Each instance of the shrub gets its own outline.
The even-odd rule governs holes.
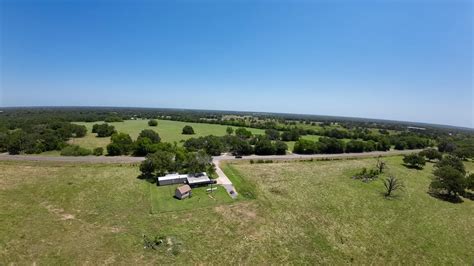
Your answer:
[[[154,127],[156,127],[158,125],[158,121],[156,120],[152,119],[148,121],[148,125]]]
[[[133,142],[131,138],[128,134],[123,133],[120,133],[112,135],[111,139],[111,143],[107,146],[108,155],[112,156],[121,155],[125,155],[129,154],[133,147]]]
[[[182,130],[182,134],[187,135],[191,135],[195,134],[195,132],[193,128],[191,126],[187,125],[185,126],[184,126]]]
[[[418,154],[414,153],[407,155],[404,156],[403,161],[406,166],[413,168],[421,169],[425,166],[426,162],[424,157]]]
[[[91,132],[97,133],[97,137],[108,137],[116,133],[115,127],[106,123],[102,124],[95,124],[93,127],[93,131]]]
[[[93,155],[98,156],[99,156],[103,155],[104,149],[102,147],[98,147],[93,150]]]
[[[110,156],[117,156],[123,154],[120,152],[122,152],[120,147],[121,146],[116,143],[111,143],[107,145],[107,154]]]
[[[431,148],[430,149],[426,149],[422,151],[419,153],[420,155],[425,157],[429,160],[436,160],[434,159],[440,160],[442,159],[442,155],[438,150]]]
[[[397,191],[398,190],[402,190],[404,189],[404,185],[400,180],[393,176],[389,176],[388,178],[384,180],[385,194],[386,197],[388,197],[392,196],[393,192]]]
[[[260,155],[273,155],[276,153],[276,149],[275,147],[270,140],[266,139],[262,139],[257,142],[255,146],[255,154]]]
[[[365,181],[363,182],[367,182],[375,179],[378,178],[378,170],[374,169],[372,169],[368,170],[368,169],[364,167],[359,173],[356,174],[351,178],[355,179],[359,179]]]
[[[141,131],[138,137],[138,139],[141,138],[145,138],[145,137],[149,139],[153,144],[159,143],[161,140],[161,138],[159,134],[153,130],[149,129],[145,129]]]
[[[67,146],[62,149],[60,154],[63,156],[85,156],[90,155],[92,154],[91,150],[81,147],[77,145],[70,145],[68,146]]]
[[[286,149],[287,151],[288,147],[286,143],[282,141],[276,141],[275,144],[276,154],[279,155],[285,155],[286,153]]]

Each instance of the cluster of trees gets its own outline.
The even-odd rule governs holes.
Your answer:
[[[435,143],[428,138],[416,135],[417,134],[409,133],[403,133],[399,135],[395,135],[391,137],[391,143],[396,147],[394,148],[398,150],[413,149],[421,149],[435,145],[433,144]]]
[[[158,133],[150,129],[146,129],[141,131],[136,141],[133,141],[129,134],[121,133],[116,133],[111,136],[111,143],[107,145],[107,154],[110,156],[127,155],[132,154],[135,156],[145,156],[150,153],[153,153],[159,150],[165,148],[163,147],[172,144],[167,144],[161,143],[161,139]]]
[[[0,151],[3,152],[7,151],[10,154],[21,154],[19,153],[35,154],[53,150],[59,150],[66,146],[66,141],[72,137],[84,137],[87,131],[86,127],[66,122],[54,121],[50,121],[50,123],[44,124],[40,123],[28,125],[24,127],[11,130],[0,130]]]
[[[441,139],[438,143],[438,148],[440,152],[444,152],[452,154],[464,160],[470,158],[474,158],[474,136],[467,136],[461,135],[454,138],[453,137],[449,138],[445,138]]]
[[[360,152],[379,151],[385,151],[390,149],[390,145],[385,143],[380,143],[372,141],[368,141],[352,140],[346,143],[339,139],[327,137],[321,137],[318,141],[314,141],[305,139],[300,139],[295,143],[293,152],[299,154],[332,154],[348,152],[352,152],[356,153]]]
[[[419,154],[415,153],[411,154],[409,154],[404,156],[403,161],[405,165],[411,168],[421,169],[425,166],[426,162],[425,157]]]
[[[283,141],[277,140],[275,141],[261,135],[252,136],[247,134],[249,131],[244,128],[240,128],[235,130],[236,135],[227,135],[222,137],[210,136],[189,139],[184,142],[183,147],[190,151],[197,151],[202,150],[211,155],[216,156],[226,152],[230,152],[236,155],[249,155],[254,153],[258,155],[284,155],[288,147]]]
[[[97,137],[107,137],[111,136],[118,131],[115,130],[115,127],[106,123],[102,123],[104,124],[94,124],[92,129],[92,133],[96,133],[97,135]]]
[[[466,190],[474,190],[474,174],[468,174],[462,161],[459,157],[451,155],[447,155],[435,164],[434,177],[430,185],[430,192],[450,199],[457,199],[458,197],[466,192]]]
[[[146,178],[165,175],[169,173],[183,172],[197,174],[195,173],[206,172],[211,175],[216,172],[214,166],[212,163],[212,159],[205,151],[191,152],[183,148],[180,148],[175,146],[167,145],[166,147],[148,155],[147,156],[146,160],[141,163],[140,168],[142,175]]]

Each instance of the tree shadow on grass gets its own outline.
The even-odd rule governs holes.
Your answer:
[[[457,195],[442,194],[434,192],[429,191],[428,194],[433,197],[440,200],[446,201],[451,203],[455,203],[455,204],[464,202],[462,198]]]
[[[402,165],[409,169],[422,170],[423,170],[423,167],[410,165],[403,163]]]
[[[381,191],[379,192],[380,196],[387,200],[401,200],[403,197],[403,192],[402,190],[398,190],[394,192],[389,196],[386,196],[386,191]]]
[[[157,184],[157,180],[155,176],[151,175],[139,174],[141,175],[137,176],[137,179],[144,180],[152,184]]]
[[[474,201],[474,193],[468,191],[464,191],[464,194],[463,192],[462,197],[469,199],[469,200]]]

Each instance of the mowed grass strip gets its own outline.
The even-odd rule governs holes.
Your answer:
[[[228,264],[407,264],[442,265],[446,264],[469,265],[472,261],[474,202],[467,199],[462,203],[455,204],[435,199],[426,193],[431,178],[432,163],[423,170],[408,169],[402,166],[402,157],[386,157],[389,172],[404,181],[406,190],[393,199],[385,199],[381,194],[383,190],[382,179],[367,183],[349,178],[362,167],[373,167],[377,159],[363,159],[307,162],[286,162],[252,165],[244,161],[223,165],[224,170],[235,183],[238,191],[243,191],[242,184],[249,184],[255,192],[253,199],[245,199],[227,203],[197,205],[190,201],[171,201],[173,186],[167,191],[153,190],[157,204],[166,203],[155,208],[150,189],[158,188],[138,178],[138,167],[130,165],[67,164],[39,162],[0,162],[0,264],[117,264],[212,264],[224,261]],[[171,241],[155,250],[143,249],[143,234],[150,237],[161,236]],[[473,172],[474,163],[468,162],[466,166]]]
[[[219,185],[212,185],[213,191],[211,192],[206,191],[212,187],[210,186],[192,188],[192,197],[181,200],[174,198],[176,188],[181,185],[158,186],[157,185],[149,183],[149,188],[152,212],[156,214],[157,213],[188,210],[193,209],[210,207],[233,202],[232,198],[227,193],[223,187]]]
[[[169,142],[171,143],[176,142],[179,144],[183,141],[190,138],[210,135],[219,136],[223,136],[226,134],[226,130],[228,126],[215,124],[197,123],[192,123],[167,120],[158,120],[158,127],[152,127],[148,126],[148,120],[125,120],[127,121],[108,123],[116,127],[116,131],[130,134],[133,140],[137,138],[140,132],[144,129],[151,129],[157,131],[164,142]],[[71,140],[72,143],[87,148],[92,149],[96,147],[106,147],[110,142],[110,137],[102,138],[97,138],[95,133],[91,133],[93,125],[99,123],[99,124],[104,122],[92,122],[88,123],[84,122],[77,122],[74,124],[85,125],[87,128],[88,132],[86,136],[82,138],[75,138]],[[182,130],[185,125],[189,125],[192,126],[196,134],[192,135],[183,135]],[[246,128],[254,134],[264,134],[264,130],[251,128]],[[235,129],[238,127],[232,127]]]

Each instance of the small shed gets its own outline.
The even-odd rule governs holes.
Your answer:
[[[187,198],[191,196],[191,187],[188,185],[183,185],[178,187],[177,187],[175,191],[175,197],[181,200]]]

